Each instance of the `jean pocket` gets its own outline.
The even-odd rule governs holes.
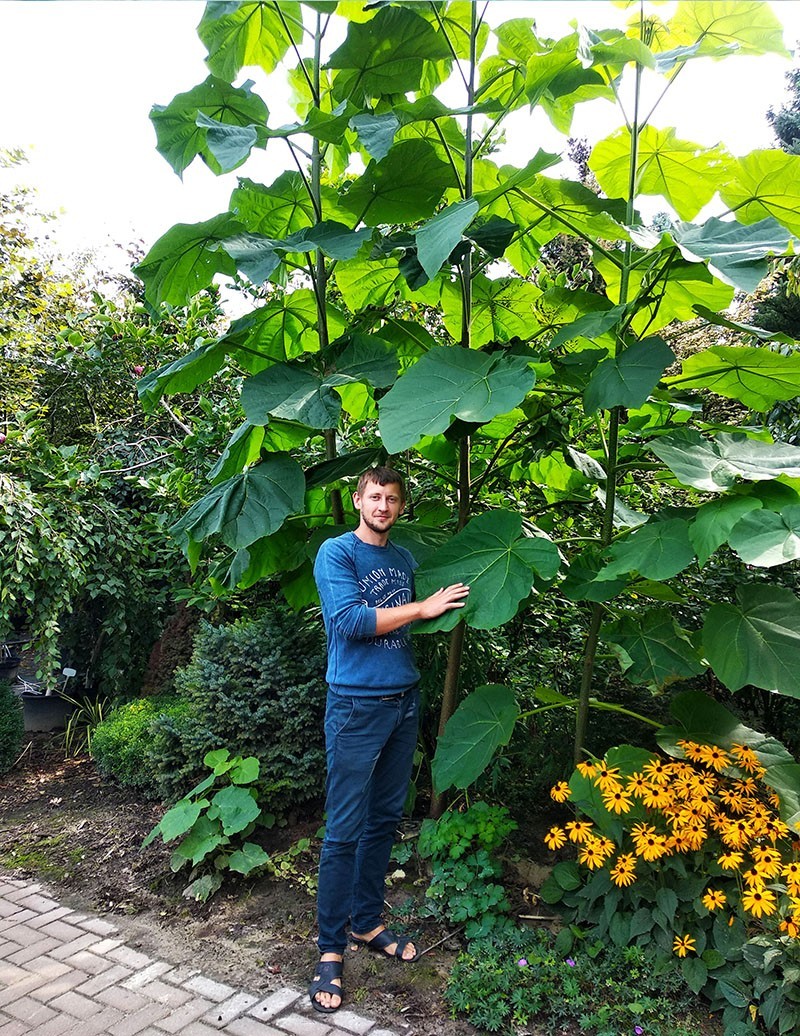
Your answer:
[[[351,697],[331,696],[328,702],[325,719],[325,729],[326,739],[331,740],[341,734],[352,721],[356,711],[357,699]]]

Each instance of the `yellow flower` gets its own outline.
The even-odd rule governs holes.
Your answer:
[[[722,771],[730,765],[730,761],[729,757],[725,751],[715,745],[705,745],[700,747],[698,754],[698,760],[718,772]]]
[[[676,935],[673,945],[673,951],[680,957],[686,957],[689,952],[696,952],[696,941],[692,936],[687,934],[682,937]]]
[[[760,764],[757,756],[749,747],[738,744],[732,744],[731,750],[739,766],[749,773],[756,773],[760,768]]]
[[[727,845],[737,849],[743,848],[748,844],[752,837],[752,825],[745,819],[731,820],[723,826],[721,833],[722,840]]]
[[[667,783],[669,776],[669,771],[666,764],[658,758],[654,758],[651,762],[647,764],[643,767],[643,771],[652,783],[661,784]]]
[[[596,775],[596,765],[591,762],[581,761],[576,764],[576,768],[583,777],[590,779]]]
[[[571,797],[571,790],[565,781],[561,781],[551,788],[550,795],[553,800],[558,803],[562,803]]]
[[[604,761],[598,764],[595,779],[595,783],[603,792],[616,790],[621,787],[619,779],[619,767],[608,767]]]
[[[649,808],[658,809],[663,809],[671,805],[674,801],[674,796],[672,792],[665,787],[657,784],[650,784],[642,798],[643,804]]]
[[[556,850],[560,848],[566,843],[567,839],[566,833],[563,828],[557,826],[553,826],[544,837],[544,841],[548,848],[552,850]]]
[[[627,782],[626,790],[628,794],[641,798],[648,788],[648,784],[644,774],[637,772],[633,772]]]
[[[717,861],[725,870],[738,870],[744,861],[744,855],[738,852],[729,850],[718,857]]]
[[[779,925],[779,929],[786,932],[790,938],[798,938],[800,935],[800,922],[793,917],[792,918],[782,920]]]
[[[742,877],[748,887],[753,888],[753,887],[764,888],[765,884],[764,878],[756,869],[748,869],[747,871],[743,872]]]
[[[700,757],[698,753],[700,752],[701,746],[694,742],[680,738],[676,743],[683,750],[686,757],[687,758],[693,761],[700,761]]]
[[[593,828],[590,822],[586,821],[568,821],[565,826],[570,841],[579,844],[583,843],[591,836]]]
[[[768,889],[757,887],[753,887],[746,890],[742,895],[742,907],[756,917],[767,916],[773,914],[776,909],[776,900],[774,894]]]
[[[714,890],[709,888],[701,900],[704,906],[711,912],[722,907],[727,901],[726,894],[720,890]]]
[[[617,789],[603,793],[603,803],[608,811],[612,811],[617,814],[628,813],[631,808],[631,796],[618,787]]]
[[[601,867],[606,856],[602,841],[596,838],[589,838],[579,851],[578,856],[578,860],[592,870]]]
[[[667,846],[668,850],[683,854],[688,852],[693,848],[697,847],[692,844],[692,839],[683,832],[679,830],[674,832],[672,836],[667,841]]]
[[[611,880],[618,886],[622,887],[626,887],[634,883],[636,879],[635,873],[636,861],[634,854],[629,853],[620,855],[617,859],[614,866],[609,872]]]
[[[783,867],[780,874],[787,880],[787,884],[800,885],[800,863],[794,860]]]
[[[664,855],[668,852],[667,839],[663,836],[655,833],[647,836],[636,843],[635,848],[637,855],[641,856],[647,861],[652,861],[657,859]]]
[[[782,860],[781,855],[775,847],[761,847],[757,846],[752,849],[752,854],[754,861],[754,868],[757,873],[765,878],[771,878],[776,876],[780,873]]]

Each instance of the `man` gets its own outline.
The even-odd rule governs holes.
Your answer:
[[[321,958],[308,992],[313,1008],[329,1014],[341,1006],[343,961],[349,922],[352,943],[408,963],[417,959],[417,947],[388,930],[382,922],[386,869],[407,793],[417,739],[419,674],[411,652],[410,623],[462,607],[470,588],[460,583],[441,589],[423,601],[414,601],[413,575],[416,564],[410,552],[389,542],[389,532],[405,508],[403,477],[389,467],[376,467],[362,474],[352,501],[361,518],[356,530],[323,542],[313,566],[328,640],[328,696],[325,721],[327,763],[326,830],[320,861],[318,897],[318,946]]]

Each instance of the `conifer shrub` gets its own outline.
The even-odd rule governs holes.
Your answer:
[[[19,755],[24,737],[24,721],[22,705],[19,699],[11,690],[8,684],[0,681],[0,775],[5,774],[11,767]]]
[[[175,692],[188,706],[188,713],[178,716],[161,716],[153,723],[161,754],[156,767],[162,799],[177,800],[206,774],[202,761],[209,751],[227,748],[232,755],[253,756],[260,761],[260,797],[265,809],[279,815],[323,795],[325,768],[323,725],[326,689],[324,677],[326,664],[324,636],[320,622],[295,614],[279,604],[272,604],[259,616],[216,627],[204,622],[196,636],[192,661],[175,674]]]

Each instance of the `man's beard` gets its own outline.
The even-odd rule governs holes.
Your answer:
[[[388,523],[384,526],[381,526],[375,523],[370,519],[365,516],[362,511],[361,516],[361,521],[372,531],[379,535],[386,534],[394,523],[390,518],[384,520]]]

